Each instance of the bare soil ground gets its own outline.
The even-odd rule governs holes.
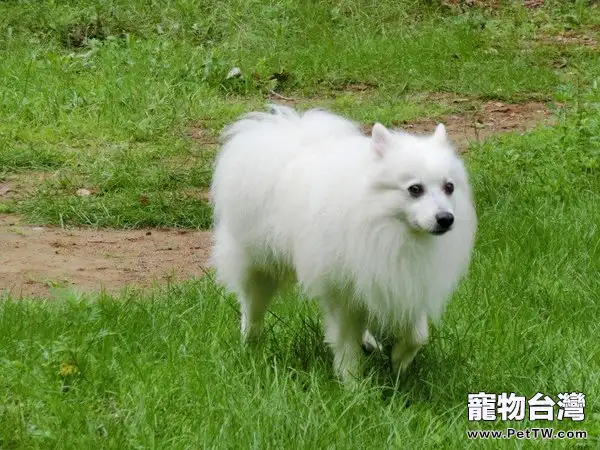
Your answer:
[[[104,288],[110,292],[130,284],[146,286],[156,281],[180,280],[202,275],[207,263],[211,241],[211,232],[180,230],[114,230],[81,228],[65,229],[23,225],[15,215],[0,216],[0,292],[7,290],[14,296],[50,296],[56,288],[75,287],[79,290],[86,291]]]
[[[160,229],[120,230],[44,227],[25,225],[16,215],[0,215],[0,293],[7,290],[15,297],[24,296],[52,297],[57,288],[72,287],[84,292],[104,288],[112,292],[130,284],[146,286],[152,283],[179,280],[202,275],[207,267],[212,237],[211,232]],[[550,121],[549,109],[542,103],[535,102],[515,104],[488,102],[466,114],[449,115],[438,120],[426,119],[396,126],[416,133],[431,133],[439,121],[445,123],[450,137],[461,150],[465,150],[468,142],[485,139],[491,135],[504,132],[522,132]],[[46,173],[30,173],[12,176],[0,184],[0,201],[26,192],[45,178]],[[191,132],[201,140],[211,139],[194,128]]]
[[[426,118],[408,123],[398,123],[394,126],[409,132],[428,134],[432,133],[438,123],[443,123],[446,127],[449,137],[461,152],[466,151],[469,143],[484,140],[492,135],[509,132],[524,132],[532,129],[541,124],[548,124],[550,120],[550,111],[544,103],[534,102],[511,104],[495,101],[490,101],[483,104],[474,111],[464,114],[447,115],[435,120]],[[365,131],[369,133],[372,125],[365,127]]]

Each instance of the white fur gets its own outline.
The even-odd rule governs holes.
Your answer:
[[[405,369],[428,338],[428,319],[438,320],[446,303],[469,264],[476,228],[476,218],[466,171],[449,142],[442,124],[429,136],[417,136],[390,130],[379,124],[374,125],[371,137],[364,136],[354,123],[326,111],[312,110],[300,115],[288,107],[272,106],[270,113],[252,113],[232,125],[224,133],[225,143],[217,161],[211,193],[215,215],[215,242],[213,261],[219,280],[238,295],[242,313],[242,332],[245,338],[254,338],[260,333],[265,312],[273,295],[287,281],[297,279],[307,296],[319,299],[324,310],[326,340],[333,350],[336,370],[347,381],[358,375],[361,367],[361,341],[375,345],[369,331],[393,334],[399,339],[392,351],[392,362],[396,370]],[[455,220],[452,229],[443,235],[433,235],[438,212],[453,213]],[[423,185],[426,192],[418,199],[410,195],[407,188],[416,183]],[[456,186],[452,195],[447,195],[442,188],[449,181]]]

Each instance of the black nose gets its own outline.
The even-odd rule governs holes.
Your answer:
[[[452,213],[446,212],[440,212],[442,213],[437,213],[435,217],[436,221],[440,228],[445,230],[449,229],[452,225],[454,221],[454,217]]]

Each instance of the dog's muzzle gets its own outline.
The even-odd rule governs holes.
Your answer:
[[[441,235],[445,233],[450,230],[454,222],[454,217],[452,213],[448,212],[441,212],[436,214],[435,218],[436,220],[436,227],[431,233],[435,235]]]

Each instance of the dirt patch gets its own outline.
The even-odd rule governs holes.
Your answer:
[[[375,89],[377,85],[373,83],[363,82],[346,82],[333,86],[333,91],[354,92],[363,92]]]
[[[52,296],[56,288],[75,287],[80,291],[90,291],[103,288],[113,292],[129,284],[147,286],[154,282],[163,282],[186,279],[202,275],[207,265],[212,238],[210,232],[179,230],[120,230],[64,229],[49,227],[24,226],[17,216],[0,216],[0,292],[7,290],[14,296]]]
[[[94,39],[102,41],[105,40],[108,34],[106,29],[99,17],[94,22],[80,23],[74,23],[66,25],[63,29],[61,35],[61,41],[64,46],[71,48],[81,48],[85,46],[88,39]]]
[[[553,36],[546,36],[541,39],[541,42],[547,44],[572,45],[593,48],[597,48],[598,42],[597,35],[587,34],[578,34],[574,32],[566,32],[561,34]]]
[[[189,137],[198,143],[202,145],[210,146],[218,144],[218,137],[214,135],[211,131],[204,127],[200,124],[194,124],[188,128],[187,133],[188,137]]]
[[[441,4],[446,7],[463,9],[464,8],[487,8],[498,9],[501,4],[501,0],[442,0]]]
[[[55,176],[50,172],[24,172],[26,173],[12,174],[8,174],[3,181],[0,181],[0,201],[4,200],[17,199],[21,198],[31,193],[46,180]]]
[[[198,199],[204,202],[209,203],[211,199],[210,196],[210,192],[208,189],[204,188],[187,188],[183,190],[183,191],[186,196]]]
[[[527,8],[531,9],[538,8],[544,5],[545,1],[546,0],[524,0],[524,6]]]
[[[495,101],[484,103],[473,111],[464,114],[448,115],[435,119],[426,118],[408,123],[399,122],[392,125],[409,132],[419,134],[428,134],[433,132],[437,124],[441,122],[445,125],[450,138],[460,151],[465,151],[471,142],[484,140],[492,135],[509,132],[524,132],[533,128],[540,124],[546,124],[551,122],[550,112],[545,104],[540,102],[532,102],[516,104],[509,104]],[[370,133],[372,125],[364,126],[365,133]]]

